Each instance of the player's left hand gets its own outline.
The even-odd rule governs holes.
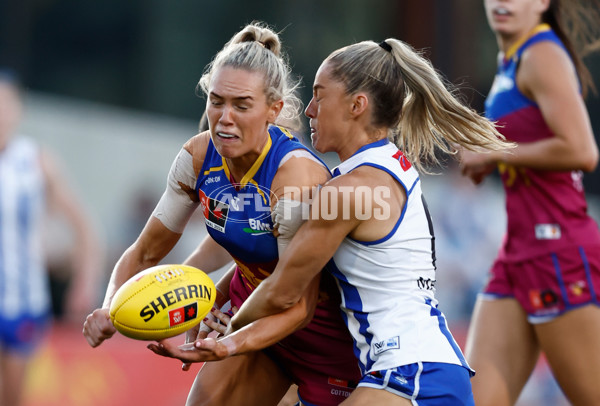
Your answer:
[[[211,314],[217,319],[215,320],[209,318],[203,321],[206,325],[216,331],[220,334],[226,336],[233,332],[232,327],[230,322],[232,318],[227,314],[222,312],[218,309],[214,308],[211,310]],[[230,309],[234,315],[238,312],[238,308],[234,306]]]

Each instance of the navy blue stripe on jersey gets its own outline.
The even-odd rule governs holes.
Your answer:
[[[347,309],[359,309],[359,311],[353,310],[352,314],[359,324],[359,332],[370,348],[373,340],[373,336],[369,329],[368,313],[361,311],[363,307],[361,298],[357,288],[349,282],[345,275],[338,268],[332,258],[325,267],[335,276],[340,287],[343,303]],[[363,374],[370,370],[375,361],[369,357],[370,351],[367,355],[366,365],[363,365],[360,357],[360,353],[355,341],[354,350]],[[346,325],[350,325],[345,312],[343,313]]]
[[[389,140],[386,138],[379,140],[365,145],[358,149],[352,156],[354,156],[364,151],[369,149],[378,147],[383,146],[389,143]]]
[[[368,246],[382,243],[388,240],[395,234],[403,219],[406,212],[406,204],[404,206],[398,220],[391,231],[386,235],[378,240],[370,241],[364,241],[358,240],[348,237],[354,241],[363,245]],[[376,164],[370,163],[364,163],[356,167],[365,166],[370,166],[384,171],[394,178],[404,189],[407,196],[407,202],[408,200],[408,196],[410,196],[416,184],[419,182],[420,178],[417,177],[410,189],[407,189],[406,185],[398,178],[398,176],[390,171],[385,167]]]
[[[436,264],[436,259],[435,240],[435,236],[433,224],[427,204],[424,195],[421,195],[421,198],[428,223],[429,230],[431,237],[431,246],[432,258],[432,262],[434,269],[437,269]]]
[[[567,309],[572,307],[572,305],[569,301],[567,291],[562,274],[561,268],[556,253],[552,253],[551,255],[555,270],[557,278],[557,282],[558,282],[563,300]]]
[[[457,343],[456,343],[447,326],[445,317],[443,316],[438,308],[432,305],[431,300],[429,298],[425,300],[426,304],[431,307],[430,315],[438,318],[439,326],[442,333],[446,338],[453,349],[457,357],[460,361],[462,366],[466,368],[471,372],[471,376],[475,375],[472,370],[468,365]]]
[[[583,264],[590,293],[594,303],[598,304],[598,299],[595,292],[595,289],[591,275],[591,271],[589,262],[585,253],[585,252],[584,248],[580,246],[579,248],[579,252],[582,259]]]
[[[360,352],[357,346],[353,344],[353,349],[354,355],[356,359],[360,359]],[[347,325],[348,327],[348,318],[346,312],[342,311],[341,312],[342,319],[346,327]],[[341,285],[339,285],[339,282],[336,278],[336,282],[340,287],[340,291],[341,289]],[[330,264],[326,265],[326,269],[330,270],[328,269],[329,265]],[[336,268],[337,270],[337,268],[334,263],[332,266]],[[329,261],[333,263],[333,259]],[[332,275],[333,274],[335,272],[331,271]],[[360,367],[360,362],[359,365]]]

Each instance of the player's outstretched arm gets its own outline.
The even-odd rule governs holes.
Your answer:
[[[90,345],[95,348],[106,339],[111,337],[116,331],[112,325],[108,313],[112,299],[119,287],[134,275],[159,263],[174,246],[182,234],[175,233],[166,228],[157,218],[151,217],[139,237],[132,246],[127,249],[117,263],[111,275],[102,308],[96,310],[87,316],[83,329],[83,334]]]
[[[108,313],[112,299],[119,287],[134,275],[145,269],[155,266],[171,251],[181,236],[186,225],[199,203],[193,191],[198,172],[202,165],[208,139],[208,134],[199,134],[188,141],[176,157],[170,169],[167,179],[167,186],[165,191],[137,240],[125,252],[116,264],[110,278],[101,310],[97,309],[86,318],[83,329],[83,333],[89,344],[93,347],[100,345],[104,340],[111,337],[116,331],[110,324]]]
[[[283,255],[280,259],[274,272],[264,281],[259,286],[242,305],[239,312],[232,319],[233,330],[237,330],[263,317],[279,313],[293,307],[298,302],[300,294],[323,268],[332,257],[342,241],[359,223],[354,214],[354,203],[352,198],[345,195],[345,191],[354,187],[354,183],[343,183],[351,179],[348,174],[331,180],[320,190],[311,205],[311,218],[297,231]],[[331,217],[322,215],[320,208],[329,203],[332,205],[330,212],[341,214]],[[350,208],[343,208],[346,203],[350,204]],[[348,217],[342,216],[344,212],[349,213]]]
[[[260,319],[229,335],[218,338],[210,338],[197,340],[192,348],[182,349],[174,342],[167,340],[147,345],[150,350],[159,355],[178,359],[185,363],[216,361],[232,356],[263,349],[276,343],[290,334],[308,324],[312,318],[317,301],[320,278],[320,273],[310,284],[296,305],[281,313]],[[226,326],[230,321],[229,316],[217,310],[213,310],[213,314]],[[209,322],[214,328],[218,327]]]

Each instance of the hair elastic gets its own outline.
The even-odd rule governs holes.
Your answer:
[[[381,42],[378,45],[386,51],[391,53],[392,49],[392,48],[385,40]]]

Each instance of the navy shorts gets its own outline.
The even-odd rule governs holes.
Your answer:
[[[474,406],[474,401],[470,379],[472,372],[468,369],[460,365],[446,363],[426,362],[421,362],[390,369],[368,373],[359,382],[358,387],[367,387],[381,389],[411,400],[420,406]]]
[[[0,315],[0,347],[4,350],[20,354],[26,356],[32,353],[37,347],[41,340],[45,335],[50,323],[50,313],[36,316],[24,315],[17,318],[6,318]]]

